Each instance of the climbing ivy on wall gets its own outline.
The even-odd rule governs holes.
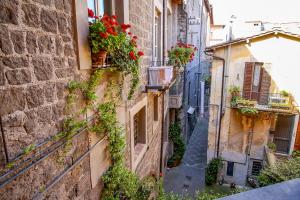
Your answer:
[[[176,123],[171,124],[169,130],[169,137],[173,143],[174,147],[174,152],[172,156],[168,161],[168,165],[169,167],[173,167],[179,165],[184,154],[185,150],[185,145],[183,139],[181,135],[181,130],[180,123],[178,122],[174,122]]]

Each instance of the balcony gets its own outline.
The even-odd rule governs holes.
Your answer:
[[[241,108],[246,108],[248,107],[255,108],[259,111],[269,112],[284,113],[294,113],[297,111],[291,96],[289,95],[285,95],[278,93],[270,93],[250,92],[244,91],[244,92],[237,96],[236,102],[232,102],[232,107]]]
[[[174,83],[170,89],[169,94],[169,108],[175,108],[177,109],[181,107],[182,105],[183,87],[183,79],[180,74],[176,78],[176,82]]]
[[[164,91],[170,88],[170,87],[174,81],[173,70],[173,66],[160,66],[158,67],[149,67],[148,70],[148,85],[146,86],[146,90],[149,91]]]

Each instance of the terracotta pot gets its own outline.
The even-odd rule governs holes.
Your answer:
[[[95,65],[105,65],[105,61],[107,56],[107,52],[105,50],[101,50],[97,53],[92,53],[92,64]]]

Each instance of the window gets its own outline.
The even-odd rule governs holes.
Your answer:
[[[229,162],[231,161],[227,162],[227,171],[226,172],[227,176],[233,176],[234,168],[234,162]]]
[[[138,111],[139,112],[134,115],[134,127],[133,125],[134,133],[134,144],[136,149],[138,144],[145,144],[146,142],[146,130],[145,123],[146,119],[145,117],[146,109],[144,106],[142,109]]]
[[[154,96],[153,110],[154,109],[153,113],[154,117],[153,115],[154,121],[158,121],[158,96]]]
[[[257,62],[248,62],[245,64],[244,79],[243,94],[244,98],[258,101],[261,104],[267,104],[268,102],[269,93],[271,82],[271,77],[268,73],[263,67],[263,63]]]
[[[131,147],[131,156],[132,170],[135,170],[138,164],[142,159],[147,149],[147,97],[145,97],[145,98],[132,107],[129,112],[130,114],[130,125],[131,143],[130,141]]]
[[[262,162],[260,161],[253,161],[252,166],[251,175],[256,176],[258,176],[262,168]]]
[[[96,15],[103,15],[104,13],[110,15],[114,14],[118,16],[119,23],[129,23],[129,0],[75,0],[75,11],[76,27],[77,51],[79,63],[79,69],[91,69],[92,64],[91,59],[91,54],[89,46],[88,39],[89,30],[88,11],[87,13],[88,8],[92,9]]]
[[[160,65],[161,59],[162,61],[161,55],[162,51],[161,40],[161,21],[161,14],[157,9],[155,12],[154,30],[154,63],[155,66]]]

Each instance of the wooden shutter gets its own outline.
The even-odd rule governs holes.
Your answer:
[[[271,83],[271,77],[267,71],[262,66],[261,72],[261,76],[260,91],[259,100],[259,104],[265,105],[268,104],[269,99],[269,95]]]
[[[245,65],[244,76],[243,93],[243,97],[247,99],[251,99],[253,77],[254,66],[254,62],[246,62]]]

